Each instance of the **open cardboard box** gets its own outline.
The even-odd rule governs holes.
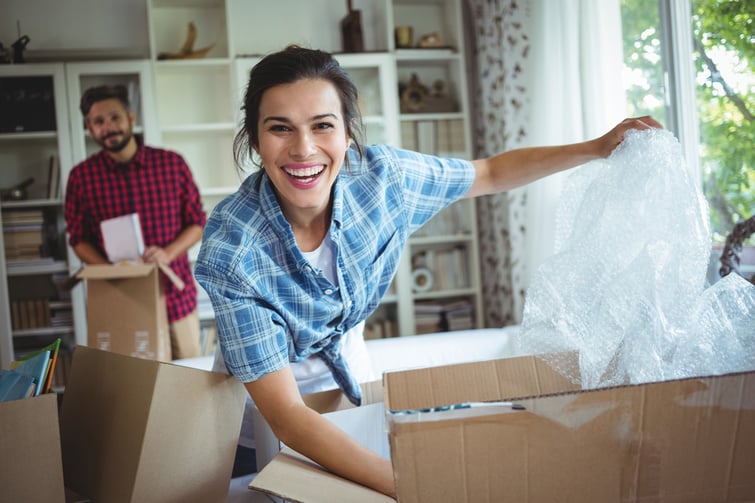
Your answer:
[[[755,371],[585,391],[551,369],[543,359],[532,356],[386,373],[383,380],[386,410],[415,412],[385,415],[399,502],[611,502],[644,501],[698,503],[718,501],[755,501]],[[255,477],[249,487],[301,503],[365,501],[385,502],[391,499],[328,473],[316,464],[285,449]],[[423,410],[474,402],[502,402],[496,406],[482,405],[456,410],[416,412]],[[576,365],[576,354],[562,356]]]
[[[141,358],[171,362],[172,356],[162,273],[180,289],[184,289],[184,284],[167,265],[150,263],[125,263],[114,265],[87,265],[76,273],[76,280],[86,280],[87,294],[87,346]]]
[[[63,469],[66,486],[77,493],[98,502],[226,502],[246,395],[245,387],[231,376],[79,346],[74,351],[70,377],[67,383],[61,410],[61,434]]]
[[[0,501],[15,502],[65,502],[65,497],[61,454],[57,396],[54,392],[34,397],[0,403]]]

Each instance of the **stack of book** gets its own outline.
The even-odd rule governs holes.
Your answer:
[[[11,302],[11,321],[13,330],[21,330],[47,327],[51,325],[51,315],[50,304],[47,299],[29,299],[27,300],[19,300]]]
[[[61,339],[56,339],[56,341],[45,347],[27,355],[20,359],[12,362],[9,369],[4,369],[0,375],[0,402],[14,400],[31,397],[50,392],[60,347]]]
[[[364,336],[365,340],[374,339],[378,339],[396,337],[397,333],[396,321],[386,318],[384,319],[377,319],[371,320],[365,325]]]
[[[42,258],[42,250],[44,242],[44,215],[42,210],[15,210],[6,212],[3,216],[3,226],[4,248],[6,260],[10,262],[21,261],[38,260]]]
[[[465,299],[433,302],[429,301],[416,303],[414,313],[416,334],[424,334],[445,331],[462,330],[471,329],[475,327],[473,306],[469,300]]]

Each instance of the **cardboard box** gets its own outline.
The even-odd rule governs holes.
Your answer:
[[[413,413],[387,415],[390,445],[399,502],[582,502],[586,501],[617,502],[642,501],[686,503],[755,501],[755,372],[740,373],[586,391],[580,389],[534,356],[388,373],[383,376],[386,409]],[[304,503],[356,501],[353,494],[344,499],[343,483],[352,491],[363,489],[358,501],[391,501],[371,491],[329,475],[311,461],[302,462],[285,450],[257,475],[249,487]],[[286,488],[297,485],[291,480],[308,480],[308,490],[291,495]],[[428,411],[432,409],[472,402],[469,408]],[[476,405],[475,402],[501,402],[496,405]],[[273,481],[266,472],[276,474]]]
[[[244,387],[231,376],[79,346],[75,350],[61,410],[61,427],[63,466],[66,486],[78,493],[95,501],[120,502],[224,502],[227,496],[246,395]]]
[[[57,395],[52,393],[29,398],[0,403],[0,501],[17,502],[25,501],[64,502],[65,498],[61,457]]]
[[[159,266],[155,264],[134,264],[127,263],[116,265],[87,265],[76,274],[77,278],[87,280],[87,346],[145,359],[154,359],[162,361],[171,361],[172,357],[165,296],[163,291],[161,273],[165,274],[182,289],[184,285],[167,266]]]

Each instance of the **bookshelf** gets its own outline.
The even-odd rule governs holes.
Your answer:
[[[70,350],[76,345],[75,326],[72,312],[73,300],[70,293],[60,287],[71,271],[69,251],[65,242],[62,208],[62,187],[65,174],[71,163],[71,146],[66,108],[65,66],[61,63],[32,64],[0,66],[0,90],[4,105],[0,142],[0,187],[9,188],[26,179],[34,179],[22,192],[16,193],[4,190],[0,208],[0,219],[2,223],[0,263],[0,363],[4,369],[13,361],[48,344],[59,336],[63,342],[62,359],[70,357]]]

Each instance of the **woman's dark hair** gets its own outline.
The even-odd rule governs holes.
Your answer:
[[[358,103],[358,92],[354,83],[332,55],[326,52],[292,45],[280,51],[266,56],[251,69],[242,107],[244,113],[243,126],[234,139],[234,160],[238,168],[242,165],[241,161],[245,155],[252,156],[252,149],[258,146],[259,142],[258,122],[260,105],[263,94],[269,89],[278,85],[293,83],[303,79],[316,79],[328,81],[333,84],[337,91],[341,102],[343,118],[347,135],[351,138],[360,158],[365,154],[360,139],[362,135],[362,123]],[[349,167],[347,155],[345,162]]]
[[[130,105],[128,96],[128,92],[125,86],[121,85],[102,85],[87,89],[82,96],[80,102],[80,110],[84,117],[86,118],[93,104],[108,99],[118,99],[123,105],[126,111],[130,111]]]

